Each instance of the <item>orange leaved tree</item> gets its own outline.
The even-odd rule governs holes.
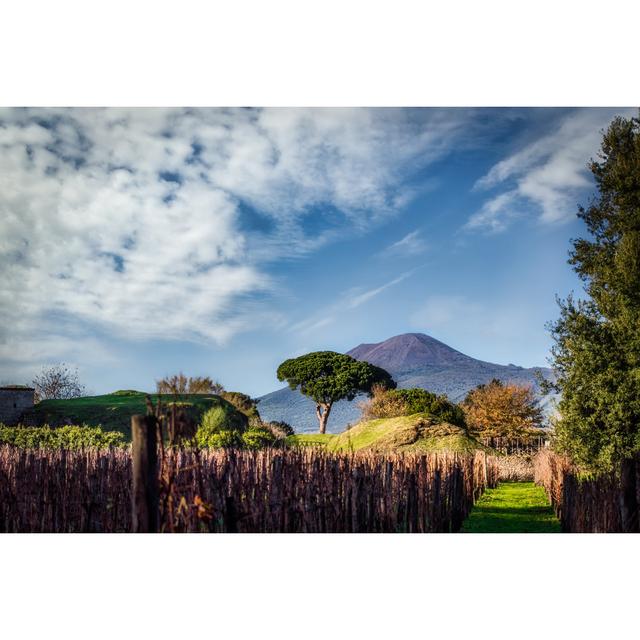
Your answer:
[[[513,384],[506,384],[494,378],[490,383],[481,385],[470,391],[461,405],[465,413],[467,425],[471,433],[484,437],[502,437],[511,438],[526,435],[530,429],[542,426],[543,420],[543,415],[532,387]]]

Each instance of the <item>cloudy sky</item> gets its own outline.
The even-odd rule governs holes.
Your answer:
[[[123,388],[153,389],[156,378],[179,371],[218,378],[226,387],[258,396],[279,387],[274,371],[283,359],[319,348],[345,351],[362,342],[375,342],[409,330],[427,333],[472,356],[503,364],[545,365],[550,343],[544,324],[558,315],[553,296],[581,288],[566,262],[569,240],[584,231],[575,217],[578,203],[586,204],[594,189],[585,164],[597,153],[602,130],[616,114],[633,115],[630,109],[150,109],[0,109],[0,382],[29,382],[42,365],[63,361],[76,366],[89,389],[97,394]]]

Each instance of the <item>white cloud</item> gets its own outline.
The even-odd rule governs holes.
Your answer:
[[[0,109],[0,266],[3,276],[0,288],[0,357],[24,349],[25,358],[41,361],[64,355],[58,347],[91,327],[119,337],[201,340],[223,342],[237,332],[259,326],[271,312],[258,301],[274,289],[266,265],[274,260],[315,250],[346,229],[364,230],[396,213],[407,196],[402,187],[409,173],[446,153],[462,133],[469,114],[434,110],[415,115],[412,111],[344,109],[326,110],[282,109],[257,110],[119,109]],[[338,221],[315,233],[307,229],[323,205],[337,211]],[[252,207],[265,227],[253,229],[243,221],[243,206]]]
[[[497,163],[475,185],[475,189],[507,188],[485,202],[479,211],[471,216],[464,228],[473,230],[482,229],[493,231],[502,231],[508,227],[510,220],[533,207],[538,213],[540,221],[547,224],[567,221],[575,216],[580,192],[592,184],[587,166],[590,159],[596,156],[601,142],[602,132],[615,115],[633,115],[633,110],[594,109],[579,109],[562,118],[551,132]]]
[[[338,302],[324,309],[319,314],[315,314],[310,317],[291,325],[290,331],[304,335],[312,333],[333,323],[347,310],[355,309],[359,307],[388,289],[398,284],[412,275],[416,270],[412,270],[404,273],[388,282],[372,289],[364,290],[360,287],[353,288],[342,293]]]
[[[349,296],[350,298],[347,302],[347,307],[352,309],[360,306],[376,296],[406,279],[413,274],[413,271],[404,273],[390,281],[378,287],[360,293],[356,293]]]
[[[391,257],[414,256],[422,253],[426,250],[427,246],[418,229],[409,233],[399,240],[386,247],[380,254],[382,257]]]
[[[335,321],[335,317],[332,315],[327,315],[318,319],[316,318],[306,319],[291,325],[290,330],[297,333],[304,335],[313,333],[322,328],[327,326]]]
[[[517,191],[513,190],[499,194],[490,200],[486,201],[483,205],[481,209],[471,216],[465,225],[465,229],[470,230],[480,229],[492,233],[496,233],[506,230],[510,221],[518,215],[518,196]]]

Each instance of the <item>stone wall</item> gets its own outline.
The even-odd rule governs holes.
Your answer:
[[[19,423],[23,413],[33,408],[34,404],[34,389],[30,388],[10,387],[0,387],[0,422],[9,425],[13,425]]]

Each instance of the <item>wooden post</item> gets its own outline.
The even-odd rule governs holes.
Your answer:
[[[156,420],[154,416],[133,415],[131,420],[132,440],[132,533],[154,533],[158,531],[158,489],[157,466],[157,439]]]
[[[634,458],[629,458],[622,461],[621,468],[621,478],[620,507],[622,532],[629,533],[637,533],[639,530],[638,508],[636,478],[636,462]]]

